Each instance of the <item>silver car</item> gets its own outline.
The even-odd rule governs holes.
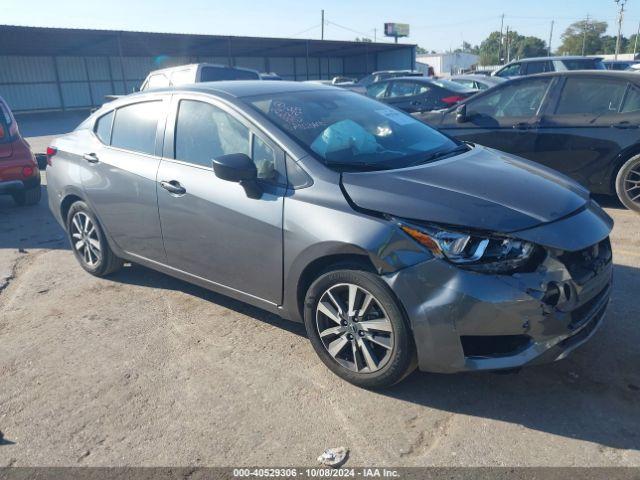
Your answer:
[[[610,294],[612,263],[608,236],[613,223],[582,187],[553,171],[508,154],[451,139],[405,113],[355,93],[328,86],[287,82],[234,81],[203,84],[127,96],[102,107],[71,133],[57,139],[49,149],[48,200],[53,214],[67,232],[75,256],[86,271],[99,276],[114,274],[127,260],[228,295],[305,325],[310,341],[322,361],[341,378],[368,389],[394,385],[418,366],[421,371],[440,372],[505,369],[560,359],[589,338],[601,323]]]

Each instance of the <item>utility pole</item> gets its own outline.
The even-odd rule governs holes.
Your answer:
[[[554,20],[552,20],[551,23],[549,38],[548,47],[548,56],[551,56],[551,52],[552,48],[551,48],[553,32],[554,24]]]
[[[374,33],[374,43],[377,42],[377,28],[375,28],[373,29]]]
[[[615,60],[619,59],[618,58],[620,48],[621,38],[621,30],[623,18],[624,11],[624,7],[627,0],[614,0],[619,7],[618,26],[618,32],[616,41]]]
[[[586,42],[587,31],[589,27],[589,14],[587,14],[586,19],[583,25],[583,33],[582,52],[582,56],[585,56],[585,52]]]
[[[509,27],[507,24],[506,29],[506,38],[505,36],[506,42],[506,63],[509,63],[510,61],[510,51],[509,32]]]
[[[500,37],[499,48],[499,54],[498,58],[499,62],[497,63],[502,63],[502,55],[503,35],[503,28],[504,18],[504,14],[502,14],[501,17]]]
[[[638,36],[640,36],[640,21],[638,25],[638,30],[636,34],[634,45],[634,61],[636,56],[637,50],[638,40]]]
[[[324,28],[325,24],[324,15],[324,9],[322,9],[321,12],[321,40],[324,40]]]

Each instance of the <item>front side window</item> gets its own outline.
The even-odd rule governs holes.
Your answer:
[[[488,93],[480,98],[470,101],[467,105],[467,109],[470,114],[487,116],[492,118],[515,117],[530,117],[535,115],[540,106],[550,82],[549,78],[541,78],[514,83],[510,83],[503,87]]]
[[[143,90],[151,89],[160,88],[165,88],[170,86],[168,78],[163,74],[155,74],[150,76]]]
[[[104,115],[97,120],[95,128],[95,133],[102,143],[106,145],[110,145],[111,139],[111,132],[114,115],[116,111],[112,111],[105,115]]]
[[[632,84],[628,90],[620,113],[627,113],[636,112],[640,111],[640,89]]]
[[[518,62],[517,64],[513,64],[508,66],[496,73],[497,76],[504,77],[515,76],[519,76],[520,74],[521,65]]]
[[[378,82],[367,87],[367,96],[374,98],[380,98],[384,97],[385,92],[387,88],[388,84],[387,82]]]
[[[226,112],[215,106],[204,102],[192,100],[181,100],[179,106],[175,135],[175,159],[202,166],[211,167],[213,159],[226,154],[243,153],[250,156],[250,137],[248,128]]]
[[[562,91],[560,99],[555,113],[559,115],[578,114],[586,114],[601,115],[607,113],[611,113],[618,112],[621,103],[627,86],[625,82],[604,78],[575,77],[567,79]]]
[[[142,153],[154,154],[158,120],[162,112],[163,101],[150,101],[125,106],[117,109],[116,112],[112,130],[111,141],[111,146]]]
[[[565,59],[561,60],[561,62],[567,70],[606,70],[606,67],[602,61],[603,60],[597,59],[582,58],[580,59]]]
[[[314,90],[247,97],[243,100],[276,125],[318,160],[336,171],[355,170],[378,170],[398,168],[430,161],[440,154],[460,148],[460,144],[407,114],[356,93]]]
[[[253,140],[253,148],[252,157],[257,169],[257,175],[259,179],[274,181],[277,176],[276,165],[276,155],[273,149],[268,144],[258,137],[254,135]]]
[[[9,133],[9,126],[12,122],[11,116],[9,114],[7,110],[1,102],[0,105],[0,140],[6,140],[10,134]]]

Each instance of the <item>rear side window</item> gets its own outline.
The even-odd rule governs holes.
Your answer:
[[[177,86],[181,85],[190,84],[195,82],[194,75],[194,71],[187,69],[183,70],[174,71],[171,75],[171,83],[173,86]]]
[[[388,96],[392,98],[403,97],[411,96],[428,91],[428,88],[422,92],[421,91],[420,87],[417,83],[404,81],[394,81],[391,86]]]
[[[557,115],[580,114],[591,114],[598,115],[618,112],[627,87],[626,83],[610,79],[602,78],[574,77],[566,80],[556,111]]]
[[[551,61],[531,61],[533,62],[528,62],[523,65],[526,69],[526,74],[529,75],[540,73],[553,71],[553,67]]]
[[[602,70],[606,69],[604,63],[599,59],[563,59],[562,62],[567,70],[591,70],[595,69]]]
[[[231,80],[252,80],[259,79],[258,73],[247,70],[238,69],[226,67],[203,67],[201,70],[201,82]]]
[[[640,111],[640,91],[637,86],[631,85],[624,100],[624,102],[621,111],[623,113],[627,113],[636,112]]]
[[[11,122],[11,117],[8,112],[5,106],[0,102],[0,140],[6,139],[9,135],[8,128]]]
[[[235,118],[213,105],[199,101],[187,100],[182,100],[179,105],[175,134],[175,158],[183,161],[202,166],[211,167],[213,159],[226,154],[241,153],[251,156],[250,149],[249,130]]]
[[[129,105],[116,110],[115,118],[112,129],[111,146],[142,153],[151,154],[155,154],[155,144],[158,120],[162,111],[162,101],[152,101]]]
[[[489,92],[476,100],[472,100],[467,104],[467,108],[470,113],[482,115],[494,118],[511,117],[530,117],[535,116],[541,104],[550,82],[550,78],[534,78],[514,83],[510,82],[503,87]]]
[[[111,140],[111,132],[113,120],[114,115],[115,111],[111,111],[111,112],[99,118],[96,123],[94,131],[96,135],[100,140],[103,144],[109,145]]]

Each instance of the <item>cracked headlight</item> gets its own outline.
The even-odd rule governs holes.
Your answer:
[[[528,263],[536,249],[535,245],[529,242],[508,237],[490,236],[445,230],[437,227],[425,227],[405,224],[400,222],[399,227],[416,241],[430,250],[434,255],[466,269],[489,273],[508,273],[519,269]]]

